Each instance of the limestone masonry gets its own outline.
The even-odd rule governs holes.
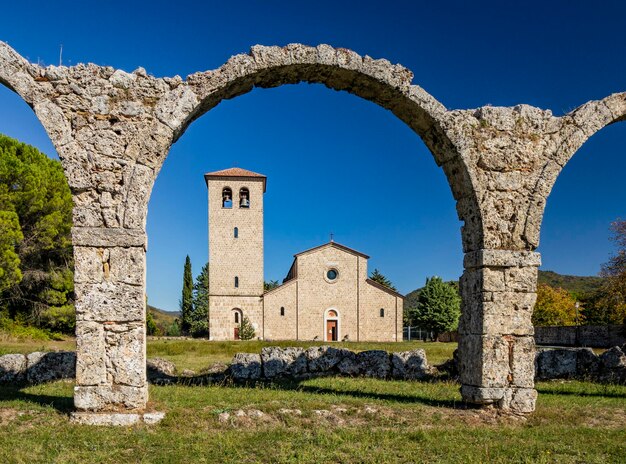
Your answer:
[[[93,64],[42,67],[29,62],[5,43],[0,41],[0,81],[30,105],[47,132],[61,160],[73,196],[77,345],[75,405],[79,411],[144,411],[148,399],[145,360],[145,263],[147,206],[153,185],[170,147],[195,120],[223,101],[255,89],[303,82],[318,83],[365,98],[391,111],[423,140],[446,175],[456,203],[465,255],[461,292],[463,301],[459,348],[461,389],[464,400],[525,413],[534,411],[536,394],[534,387],[534,345],[531,315],[535,303],[540,229],[547,198],[562,168],[589,137],[607,125],[626,119],[626,92],[589,102],[558,118],[550,111],[526,105],[450,110],[413,82],[413,73],[404,67],[341,48],[292,44],[282,47],[253,46],[248,54],[236,55],[219,68],[182,77],[153,78],[141,67],[131,73]]]
[[[368,256],[332,241],[326,244],[297,254],[291,267],[281,286],[268,292],[264,292],[263,261],[263,195],[266,189],[266,176],[239,168],[231,169],[205,174],[208,192],[210,278],[209,283],[209,331],[211,340],[239,340],[240,325],[245,315],[255,328],[256,338],[269,340],[378,341],[402,341],[403,296],[369,279],[367,265]]]

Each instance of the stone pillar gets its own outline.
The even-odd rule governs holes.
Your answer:
[[[460,285],[463,302],[462,314],[459,326],[459,344],[461,392],[465,401],[478,404],[490,404],[519,413],[529,413],[534,411],[537,393],[534,387],[534,365],[535,353],[534,332],[531,317],[536,299],[536,286],[540,255],[536,252],[500,250],[480,250],[465,254],[465,269]]]
[[[119,412],[133,412],[132,417],[140,421],[148,399],[148,391],[146,375],[145,293],[146,249],[146,236],[144,230],[132,229],[75,227],[73,231],[75,275],[77,359],[74,401],[77,411],[72,418],[77,422],[107,424],[120,422]],[[105,414],[114,410],[117,414]]]

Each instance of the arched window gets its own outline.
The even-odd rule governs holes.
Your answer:
[[[280,309],[280,315],[283,316],[285,315],[285,309],[286,308],[282,307]]]
[[[385,310],[383,309],[385,308],[381,308],[380,311],[380,317],[384,317]]]
[[[250,206],[250,197],[249,190],[245,187],[240,189],[239,196],[239,204],[240,208],[249,208]]]
[[[235,288],[238,288],[239,286],[239,280],[238,276],[235,276],[234,280],[234,284]]]
[[[238,238],[238,227],[235,227],[234,230],[234,238]]]
[[[240,322],[239,317],[239,313],[238,311],[234,311],[234,321],[235,323],[239,323]]]
[[[232,208],[232,190],[228,187],[224,187],[222,193],[222,204],[223,208]]]
[[[336,318],[337,316],[337,312],[334,310],[329,310],[328,313],[328,318]]]

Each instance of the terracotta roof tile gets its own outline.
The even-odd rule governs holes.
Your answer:
[[[266,187],[266,176],[262,174],[257,173],[244,169],[235,167],[227,169],[208,173],[204,174],[205,181],[208,183],[209,178],[231,177],[246,178],[253,178],[258,179],[263,181],[263,189],[265,193]]]
[[[206,172],[205,177],[253,177],[264,178],[267,176],[244,169],[236,167],[231,168],[218,171],[207,173]]]

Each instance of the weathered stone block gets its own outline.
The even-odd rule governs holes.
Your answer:
[[[507,387],[482,387],[463,384],[462,383],[460,391],[464,401],[475,404],[491,404],[499,402],[505,397],[506,391],[510,389]]]
[[[459,371],[461,383],[467,385],[485,387],[505,387],[509,385],[510,376],[509,355],[509,344],[503,336],[461,334],[459,341]]]
[[[356,353],[346,350],[345,350],[342,357],[341,361],[337,365],[338,372],[344,375],[352,376],[356,376],[362,374],[361,368],[361,364],[358,362]]]
[[[492,249],[481,249],[483,250],[474,251],[466,253],[464,259],[464,265],[466,269],[485,267],[527,267],[525,266],[538,267],[541,265],[541,257],[540,253],[529,251],[503,250]]]
[[[388,377],[391,371],[391,363],[389,354],[385,351],[381,350],[366,350],[358,353],[356,358],[359,365],[359,370],[361,374],[367,377],[371,377],[384,379]]]
[[[147,377],[151,383],[157,383],[170,380],[176,375],[176,366],[171,362],[162,358],[149,358],[146,363]]]
[[[261,359],[263,367],[263,376],[269,379],[282,376],[295,376],[303,374],[307,372],[307,358],[303,349],[290,347],[286,348],[274,347],[264,347],[261,353]]]
[[[347,350],[334,348],[329,346],[321,346],[317,347],[311,347],[306,350],[305,354],[309,363],[309,370],[312,372],[326,372],[331,370],[336,367],[346,354]]]
[[[508,292],[493,292],[480,295],[469,296],[464,304],[460,323],[463,333],[480,334],[497,334],[530,335],[534,333],[534,329],[531,318],[533,309],[536,299],[536,293]]]
[[[0,384],[13,383],[17,383],[23,381],[25,376],[25,371],[27,364],[26,356],[21,354],[8,354],[6,355],[0,356]]]
[[[76,381],[77,385],[102,385],[107,383],[106,358],[107,358],[103,323],[83,321],[78,320],[76,326],[76,342],[77,350],[76,373]]]
[[[512,388],[507,390],[503,399],[499,405],[500,409],[511,410],[523,414],[534,412],[537,396],[537,391],[532,388]]]
[[[554,349],[539,349],[536,358],[536,373],[538,379],[545,380],[559,378],[566,378],[575,377],[577,373],[577,365],[578,349],[560,348]]]
[[[535,365],[535,344],[533,336],[510,336],[506,339],[509,343],[509,360],[511,375],[509,379],[511,385],[517,387],[534,389]]]
[[[72,228],[72,239],[74,246],[97,247],[146,247],[147,243],[147,239],[145,229],[141,228],[123,228],[87,227],[75,227]]]
[[[76,374],[76,354],[73,352],[52,352],[44,353],[37,352],[28,354],[27,358],[26,379],[29,384],[36,384],[61,379],[73,379]]]
[[[118,247],[109,248],[99,247],[84,247],[74,246],[75,268],[75,282],[86,283],[98,283],[108,281],[125,283],[139,286],[145,284],[145,251],[143,247],[130,247],[126,248]]]
[[[577,372],[577,376],[584,378],[594,378],[597,374],[599,370],[600,366],[600,361],[599,357],[595,354],[591,348],[579,348],[577,354],[576,366]]]
[[[626,355],[619,347],[615,346],[601,354],[599,358],[601,363],[602,368],[607,369],[613,369],[626,368]]]
[[[258,379],[261,377],[262,370],[261,357],[260,355],[251,353],[236,353],[233,359],[230,368],[230,370],[232,377],[237,380]]]
[[[136,409],[140,410],[145,408],[148,397],[148,390],[147,385],[143,387],[127,386],[122,385],[82,386],[77,385],[74,389],[74,402],[75,406],[78,410],[99,411],[115,411],[121,409]]]
[[[518,267],[506,268],[505,275],[506,288],[508,291],[521,292],[536,292],[537,286],[537,282],[538,268],[533,266],[529,266],[525,267]]]
[[[392,376],[397,379],[418,380],[428,378],[432,371],[431,367],[428,364],[425,351],[422,349],[416,349],[416,350],[400,352],[395,352],[391,354],[392,372]]]
[[[138,324],[105,324],[105,334],[107,365],[107,373],[110,381],[115,385],[123,385],[141,387],[145,386],[146,380],[145,335],[145,325],[142,323]]]
[[[77,321],[123,322],[132,321],[145,321],[145,294],[143,286],[135,286],[120,282],[82,283],[78,282],[75,286]]]

